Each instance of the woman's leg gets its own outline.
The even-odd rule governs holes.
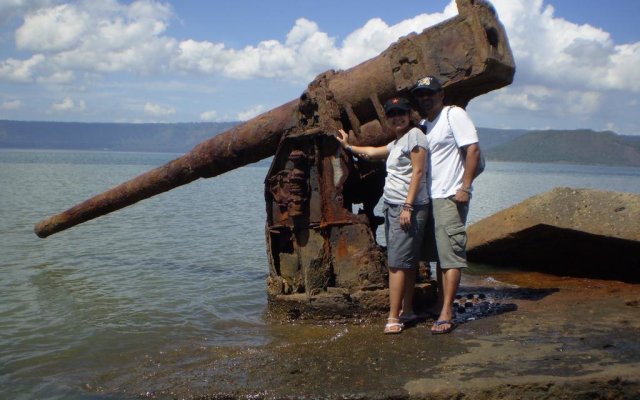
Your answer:
[[[389,268],[389,296],[390,306],[389,315],[384,330],[385,334],[401,333],[404,327],[399,316],[401,309],[405,290],[406,270],[399,268]]]
[[[402,307],[403,296],[404,298],[406,276],[405,269],[399,268],[395,268],[389,267],[389,293],[390,303],[389,318],[398,318]]]

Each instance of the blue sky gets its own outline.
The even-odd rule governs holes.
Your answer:
[[[185,122],[246,120],[299,96],[315,75],[329,69],[346,69],[378,54],[399,37],[422,29],[457,14],[454,0],[407,0],[399,4],[386,1],[291,0],[214,2],[210,1],[120,1],[0,0],[0,119],[103,122]],[[639,103],[640,95],[640,29],[636,28],[640,0],[493,0],[494,5],[506,29],[518,68],[513,85],[474,99],[467,108],[478,126],[495,128],[612,130],[618,133],[640,135]]]

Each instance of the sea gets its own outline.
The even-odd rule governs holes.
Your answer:
[[[249,165],[211,179],[202,179],[40,240],[33,232],[35,223],[179,156],[181,154],[0,149],[0,399],[76,399],[121,398],[107,389],[117,387],[156,354],[179,351],[189,354],[208,348],[252,348],[271,342],[274,334],[265,313],[267,307],[266,284],[268,269],[264,232],[266,218],[263,183],[269,167],[265,162]],[[640,193],[640,168],[554,164],[518,163],[488,161],[486,171],[476,180],[469,218],[470,224],[534,195],[559,187],[585,188]]]

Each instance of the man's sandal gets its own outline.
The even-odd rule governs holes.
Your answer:
[[[451,320],[439,320],[434,323],[431,329],[431,333],[435,335],[436,334],[447,334],[454,330],[456,328],[456,324]],[[438,329],[444,325],[450,325],[447,327],[442,329]]]
[[[388,318],[384,328],[384,334],[398,334],[402,332],[404,327],[404,323],[398,322],[401,320],[398,318]]]

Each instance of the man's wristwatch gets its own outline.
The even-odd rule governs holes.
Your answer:
[[[459,187],[461,188],[457,189],[465,192],[469,194],[470,195],[472,194],[473,188],[470,186],[469,188]]]

